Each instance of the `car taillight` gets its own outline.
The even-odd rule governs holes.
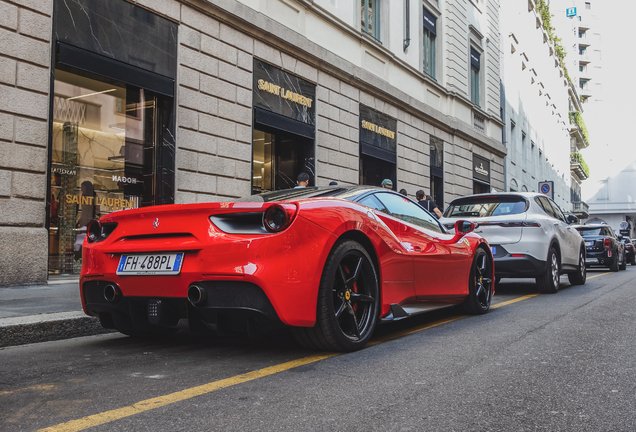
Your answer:
[[[263,216],[263,222],[266,229],[271,232],[276,233],[284,230],[292,223],[297,211],[297,207],[292,204],[274,204],[266,210]]]
[[[604,248],[609,249],[611,246],[611,242],[610,238],[604,238],[603,245],[604,243]]]
[[[114,230],[118,224],[113,222],[101,224],[99,220],[95,219],[88,224],[87,229],[87,235],[86,237],[88,242],[92,243],[106,239]]]

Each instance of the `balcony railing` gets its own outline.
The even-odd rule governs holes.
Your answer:
[[[587,203],[582,201],[573,201],[571,202],[572,208],[572,213],[581,219],[585,219],[589,217],[589,207]]]
[[[589,178],[589,169],[583,158],[579,152],[573,152],[570,156],[570,168],[572,173],[576,174],[579,179],[582,180]]]

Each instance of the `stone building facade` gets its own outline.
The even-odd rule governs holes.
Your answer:
[[[231,200],[264,190],[286,188],[299,170],[310,172],[312,185],[378,183],[384,177],[393,178],[395,189],[430,191],[441,207],[457,196],[504,187],[502,126],[499,109],[498,0],[444,1],[427,0],[383,1],[372,12],[344,0],[218,0],[152,0],[0,1],[0,147],[3,151],[0,167],[0,285],[39,283],[51,278],[76,275],[81,264],[81,243],[87,222],[101,214],[137,206]],[[271,82],[257,78],[271,72]],[[283,97],[285,109],[273,107]],[[367,140],[368,132],[384,135]]]

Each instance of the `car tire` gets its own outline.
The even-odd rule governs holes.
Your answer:
[[[621,264],[620,265],[620,270],[626,270],[627,266],[627,263],[625,254],[623,254],[623,259]]]
[[[376,324],[379,313],[379,284],[376,270],[369,255],[362,245],[352,240],[339,240],[334,246],[327,259],[322,275],[318,294],[316,324],[311,328],[297,327],[293,329],[294,336],[301,345],[314,349],[351,352],[363,348],[370,339]]]
[[[547,261],[548,267],[545,274],[536,278],[537,287],[540,293],[555,293],[559,290],[560,278],[558,257],[554,248],[552,247],[549,252]]]
[[[609,265],[609,270],[612,272],[617,272],[621,269],[620,268],[618,260],[618,255],[616,252],[614,255],[614,258],[610,266]]]
[[[469,277],[469,294],[462,305],[465,311],[470,314],[476,315],[485,313],[489,310],[494,290],[493,277],[493,260],[482,248],[478,248],[475,253]]]
[[[630,264],[633,266],[636,265],[636,257],[633,257],[631,260]]]
[[[569,273],[568,278],[569,282],[573,285],[581,285],[585,284],[586,280],[585,250],[581,249],[579,256],[579,263],[578,270],[574,273]]]

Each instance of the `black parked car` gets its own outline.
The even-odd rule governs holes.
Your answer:
[[[579,225],[575,226],[585,241],[586,247],[586,267],[597,266],[604,266],[615,272],[621,270],[626,270],[625,246],[620,240],[619,236],[606,224],[590,224],[588,225]]]
[[[636,257],[635,248],[633,243],[632,240],[624,236],[621,240],[625,246],[625,252],[626,262],[628,262],[632,265],[636,265]]]

